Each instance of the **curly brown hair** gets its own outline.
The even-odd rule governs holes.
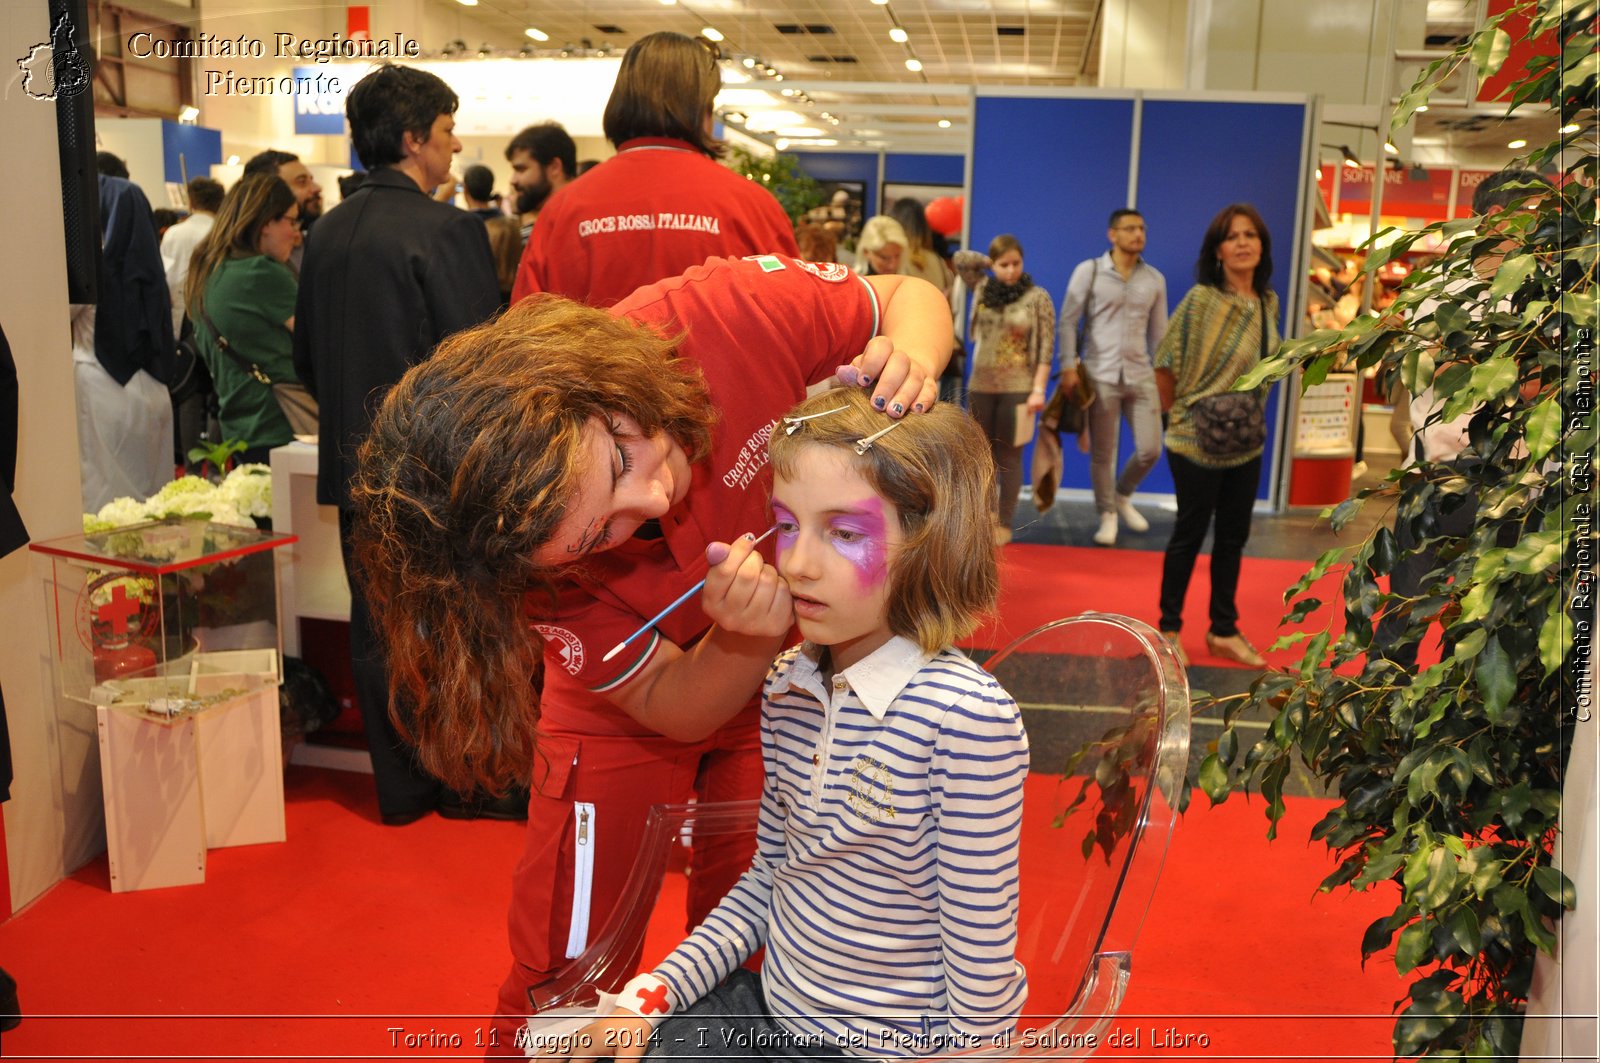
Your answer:
[[[518,304],[496,321],[456,334],[402,378],[384,399],[361,448],[353,487],[358,573],[386,647],[391,691],[390,715],[427,770],[457,791],[479,787],[495,792],[528,778],[539,712],[544,640],[529,626],[525,601],[554,601],[558,575],[535,560],[536,551],[554,535],[584,467],[583,430],[591,419],[619,412],[635,419],[645,435],[667,432],[696,462],[708,454],[716,413],[697,365],[675,358],[676,338],[560,297],[540,295]]]
[[[905,417],[895,429],[877,438],[862,456],[852,453],[858,441],[895,423],[871,406],[870,390],[845,387],[823,392],[799,404],[787,416],[795,418],[835,411],[806,421],[792,434],[775,430],[768,445],[774,475],[792,477],[798,452],[811,445],[847,448],[866,482],[898,511],[904,541],[891,560],[887,615],[889,630],[918,644],[926,652],[937,652],[973,631],[994,610],[999,588],[998,565],[992,535],[990,500],[996,487],[992,451],[980,426],[958,405],[941,403],[927,413]]]

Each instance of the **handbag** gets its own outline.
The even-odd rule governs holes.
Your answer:
[[[1265,439],[1264,399],[1256,392],[1229,391],[1195,400],[1188,408],[1200,450],[1213,457],[1232,457],[1263,447]],[[1266,358],[1268,325],[1265,303],[1261,299],[1261,358]]]
[[[1096,399],[1093,383],[1085,372],[1080,371],[1077,375],[1077,384],[1075,388],[1058,387],[1041,414],[1041,427],[1053,432],[1077,434],[1085,430],[1087,410]]]
[[[221,333],[207,311],[202,310],[202,315],[219,348],[238,365],[240,369],[260,383],[269,387],[294,435],[317,435],[319,426],[319,407],[316,399],[303,384],[297,382],[275,382],[257,365],[240,354]]]

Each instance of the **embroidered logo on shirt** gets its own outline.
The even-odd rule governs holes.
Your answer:
[[[865,754],[860,754],[847,772],[850,791],[846,796],[846,800],[852,811],[861,818],[875,822],[895,819],[895,809],[892,802],[894,790],[892,775],[884,764]]]
[[[822,280],[836,283],[846,280],[849,276],[849,271],[847,267],[839,263],[818,263],[807,261],[798,261],[798,265],[803,269],[813,274]]]
[[[745,260],[754,262],[759,265],[763,272],[768,273],[785,270],[784,263],[775,256],[769,255],[756,255],[754,256],[746,256]]]
[[[742,489],[747,487],[769,462],[767,443],[778,422],[772,421],[756,430],[745,443],[731,469],[721,479],[727,487]]]
[[[552,625],[534,623],[533,628],[547,640],[546,653],[554,645],[561,665],[572,675],[578,675],[584,667],[586,656],[583,644],[576,634],[567,629]]]

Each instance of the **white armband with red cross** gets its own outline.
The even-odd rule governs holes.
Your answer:
[[[652,973],[642,973],[633,978],[621,991],[616,999],[616,1006],[635,1013],[646,1020],[653,1029],[673,1013],[675,1009],[671,991],[666,982]]]

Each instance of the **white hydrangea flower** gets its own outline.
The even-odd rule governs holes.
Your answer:
[[[259,462],[236,467],[224,480],[219,490],[219,496],[247,517],[268,517],[271,513],[271,479],[269,467]]]

